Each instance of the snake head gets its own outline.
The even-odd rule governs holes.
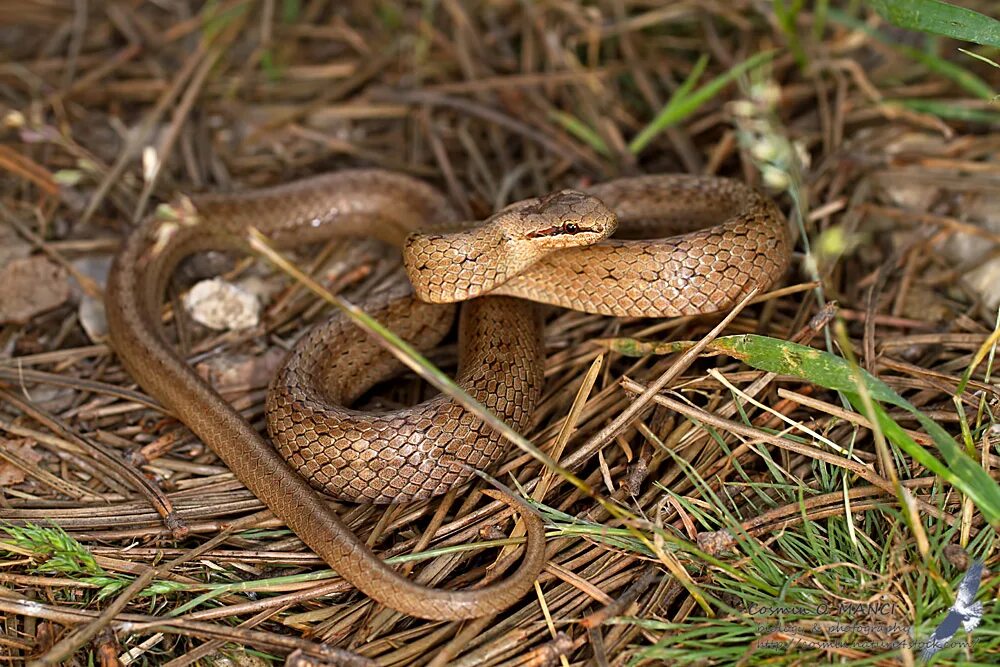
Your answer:
[[[504,210],[509,237],[512,241],[525,243],[540,249],[555,249],[593,245],[609,237],[617,228],[617,216],[601,200],[591,195],[575,190],[562,190],[540,198],[524,202]]]

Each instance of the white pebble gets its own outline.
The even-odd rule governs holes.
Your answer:
[[[215,330],[235,330],[255,327],[259,323],[260,305],[256,296],[233,284],[217,278],[198,282],[184,297],[184,304],[192,318],[198,323]]]

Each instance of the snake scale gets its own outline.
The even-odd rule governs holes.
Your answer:
[[[245,193],[197,196],[189,200],[192,213],[171,222],[149,218],[130,234],[114,262],[105,297],[112,345],[134,379],[205,442],[241,481],[342,577],[378,602],[409,615],[431,619],[473,618],[503,611],[529,591],[545,560],[543,523],[517,499],[506,500],[524,516],[527,543],[521,564],[507,579],[479,589],[454,591],[425,587],[406,579],[376,557],[312,487],[344,500],[390,502],[430,497],[470,478],[470,466],[485,468],[504,454],[499,436],[443,396],[406,410],[359,412],[346,408],[369,387],[397,371],[399,363],[339,315],[304,335],[270,385],[267,422],[274,446],[197,375],[165,335],[160,316],[166,286],[181,259],[207,249],[248,249],[245,240],[252,225],[280,247],[316,242],[334,236],[373,236],[401,248],[415,296],[390,294],[366,305],[366,310],[421,350],[435,346],[452,326],[454,307],[439,304],[464,301],[459,325],[459,384],[518,430],[527,427],[543,385],[541,320],[533,301],[604,315],[663,317],[709,313],[730,307],[752,288],[766,289],[785,271],[791,254],[786,224],[775,204],[748,186],[723,178],[677,175],[657,175],[616,180],[580,191],[567,190],[510,205],[476,228],[463,224],[449,202],[432,187],[403,175],[376,169],[339,172]]]

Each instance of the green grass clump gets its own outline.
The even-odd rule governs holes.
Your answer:
[[[28,523],[24,527],[7,524],[0,527],[12,540],[11,546],[20,551],[28,551],[38,562],[34,569],[40,573],[60,574],[85,584],[97,587],[96,599],[103,599],[127,587],[133,579],[111,574],[102,568],[91,553],[78,541],[56,525],[44,526]],[[181,585],[165,581],[157,581],[145,589],[141,595],[153,595],[166,593],[180,589]],[[0,541],[0,550],[5,545]]]

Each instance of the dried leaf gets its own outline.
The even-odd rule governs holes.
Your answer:
[[[36,315],[53,309],[63,304],[69,299],[71,293],[68,272],[42,255],[12,260],[0,270],[0,284],[3,288],[0,292],[0,323],[26,323]]]

